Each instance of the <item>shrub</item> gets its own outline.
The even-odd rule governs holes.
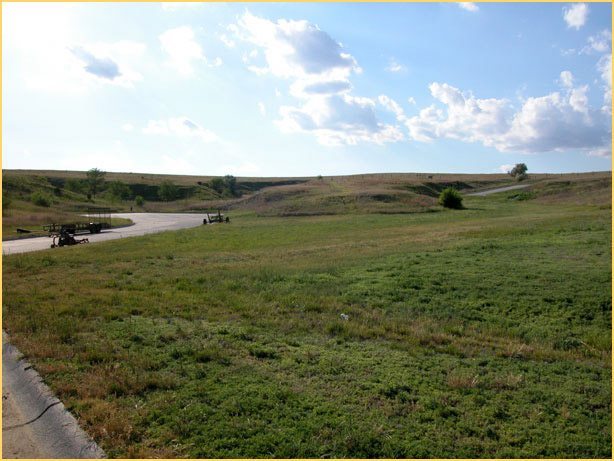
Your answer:
[[[462,197],[459,192],[455,189],[450,187],[443,190],[439,197],[439,204],[446,208],[457,209],[462,209]]]
[[[139,195],[135,197],[135,205],[141,207],[144,205],[144,198],[141,196]]]
[[[164,201],[170,201],[175,200],[178,196],[178,188],[172,181],[164,180],[160,185],[158,190],[158,194],[160,198]]]
[[[50,197],[46,194],[39,191],[37,191],[31,194],[31,201],[36,205],[44,207],[50,207],[52,201]]]

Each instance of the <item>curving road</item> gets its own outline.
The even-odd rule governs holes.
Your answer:
[[[126,227],[106,230],[98,234],[87,234],[77,235],[76,238],[88,238],[90,243],[127,237],[138,236],[153,233],[195,227],[202,224],[204,215],[202,214],[168,213],[116,213],[111,217],[127,218],[133,221],[133,225]],[[2,242],[2,251],[3,255],[7,255],[49,249],[53,239],[46,237],[39,237],[37,238],[28,238]]]

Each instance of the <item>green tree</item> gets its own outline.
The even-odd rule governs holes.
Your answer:
[[[143,206],[145,202],[143,197],[139,195],[135,197],[135,205],[141,207]]]
[[[507,173],[514,178],[519,181],[521,181],[527,178],[529,176],[525,173],[527,173],[528,169],[525,163],[518,163]]]
[[[86,173],[87,177],[87,181],[89,193],[91,197],[95,197],[96,193],[101,189],[104,183],[104,177],[107,173],[96,168],[92,168]]]
[[[444,207],[454,209],[463,209],[462,201],[462,197],[460,193],[456,189],[449,187],[442,191],[439,197],[439,204]]]
[[[131,190],[126,184],[119,181],[112,181],[109,185],[107,190],[110,196],[116,199],[125,200],[129,199],[131,194]]]
[[[226,175],[224,178],[224,184],[225,188],[229,195],[233,196],[237,196],[236,182],[236,178],[234,176],[230,175]]]
[[[176,199],[178,195],[178,189],[176,185],[168,180],[164,180],[160,185],[158,190],[158,194],[161,200],[166,201],[171,201]]]
[[[221,194],[224,192],[225,187],[225,183],[223,178],[219,178],[218,177],[211,179],[209,183],[209,187]]]

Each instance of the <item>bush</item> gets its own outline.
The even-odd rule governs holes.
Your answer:
[[[443,190],[439,197],[439,204],[446,208],[457,209],[463,209],[462,201],[462,197],[459,192],[455,189],[450,187]]]
[[[51,199],[48,195],[43,193],[39,191],[35,191],[31,196],[31,201],[36,205],[43,207],[50,207],[51,205],[52,200]]]
[[[171,201],[175,200],[178,196],[178,187],[173,183],[171,181],[165,180],[160,185],[158,190],[158,194],[161,200],[166,201]]]
[[[135,197],[135,205],[141,207],[144,205],[144,198],[141,196],[139,195]]]

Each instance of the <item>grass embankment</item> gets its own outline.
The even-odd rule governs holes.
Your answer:
[[[516,191],[491,197],[465,199],[466,210],[406,215],[355,215],[261,219],[249,214],[234,216],[232,223],[48,252],[5,257],[3,269],[4,326],[17,346],[29,357],[46,380],[111,457],[231,457],[597,457],[611,457],[611,211],[609,201],[597,206],[539,202],[540,192],[519,197]]]

